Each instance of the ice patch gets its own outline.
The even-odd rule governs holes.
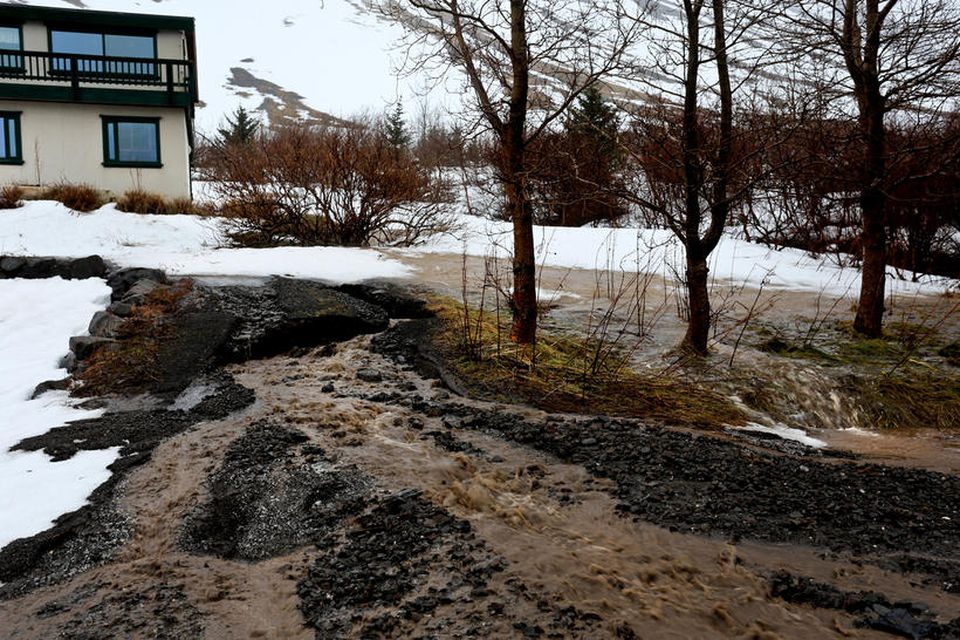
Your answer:
[[[782,439],[794,441],[810,447],[820,449],[828,446],[825,441],[810,436],[801,429],[793,428],[778,423],[772,426],[762,425],[755,423],[749,423],[744,426],[730,427],[730,429],[740,431],[766,433],[774,435]]]

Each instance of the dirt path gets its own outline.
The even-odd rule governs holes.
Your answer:
[[[859,614],[792,604],[769,597],[768,577],[780,568],[828,582],[844,590],[880,592],[891,601],[924,602],[945,621],[960,614],[960,598],[930,581],[862,562],[856,555],[791,544],[751,542],[731,544],[728,538],[681,533],[624,517],[616,479],[518,441],[512,432],[478,427],[472,416],[493,412],[507,423],[545,420],[538,411],[456,399],[457,414],[443,411],[452,400],[447,393],[396,361],[371,352],[366,337],[327,350],[251,362],[230,369],[240,383],[256,392],[258,402],[240,415],[201,424],[160,444],[149,461],[123,480],[118,507],[130,519],[133,535],[106,563],[61,583],[0,604],[4,637],[310,638],[347,637],[807,638],[891,636],[854,626]]]

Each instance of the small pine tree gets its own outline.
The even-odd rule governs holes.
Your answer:
[[[572,109],[566,124],[567,132],[578,138],[592,142],[593,152],[601,156],[613,165],[617,165],[620,157],[620,151],[617,144],[620,120],[615,107],[604,100],[602,94],[598,88],[591,86],[584,91],[578,99],[577,103]]]
[[[218,134],[220,145],[246,144],[252,141],[260,129],[260,122],[246,111],[243,106],[239,106],[233,113],[233,117],[227,116],[225,126],[218,128]]]
[[[398,101],[393,110],[386,114],[384,126],[384,132],[390,145],[396,149],[405,149],[410,144],[411,138],[404,117],[402,103]]]

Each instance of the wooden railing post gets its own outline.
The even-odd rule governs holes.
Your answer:
[[[74,100],[79,100],[80,94],[80,82],[78,65],[79,61],[76,57],[70,57],[71,73],[71,86]]]

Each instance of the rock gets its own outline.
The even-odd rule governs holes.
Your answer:
[[[60,390],[68,390],[72,383],[72,379],[68,377],[60,380],[50,380],[42,382],[36,386],[31,396],[31,399],[35,399],[49,391]]]
[[[20,270],[27,262],[26,258],[18,257],[4,257],[0,259],[0,270],[5,274],[13,274]]]
[[[5,257],[0,260],[0,276],[33,279],[60,277],[66,279],[86,279],[106,276],[107,267],[101,256],[93,255],[82,258],[55,258]]]
[[[69,276],[63,276],[71,279],[78,279],[101,278],[106,277],[107,267],[103,259],[97,255],[93,255],[83,258],[75,259],[68,263],[67,268]]]
[[[383,379],[382,375],[380,371],[368,368],[364,368],[357,371],[356,378],[362,381],[372,383],[377,383],[382,381]]]
[[[430,317],[434,315],[427,307],[426,301],[414,295],[408,290],[395,284],[384,282],[370,282],[355,284],[346,284],[339,286],[337,290],[359,299],[378,306],[386,310],[391,318],[404,319],[420,319]]]
[[[295,347],[310,347],[348,339],[359,335],[383,331],[389,325],[389,318],[383,309],[315,282],[278,278],[271,282],[275,297],[270,304],[276,308],[275,312],[271,310],[265,320],[265,326],[258,329],[256,339],[250,347],[250,354],[255,357],[266,357],[287,351]]]
[[[138,305],[143,303],[148,295],[162,286],[159,282],[149,279],[142,279],[128,289],[121,299],[122,302],[131,305]]]
[[[122,318],[129,317],[132,313],[132,305],[124,302],[113,302],[107,307],[107,311]]]
[[[156,379],[151,385],[151,390],[157,393],[179,392],[189,386],[193,379],[221,361],[224,347],[237,324],[237,318],[233,314],[217,311],[203,311],[177,314],[169,319],[169,334],[162,339],[157,354]]]
[[[333,384],[334,383],[328,382],[321,387],[321,391],[325,393],[330,393],[334,392],[335,388]]]
[[[123,325],[124,319],[106,311],[98,311],[92,318],[87,331],[93,336],[102,337],[116,337],[117,330]]]
[[[109,338],[93,336],[75,336],[70,338],[69,344],[70,350],[74,353],[77,360],[82,361],[86,359],[102,348],[107,346],[116,344],[116,340]]]
[[[77,365],[77,359],[75,354],[71,351],[70,351],[59,360],[58,365],[59,368],[64,369],[71,373],[75,372]]]
[[[50,278],[58,275],[58,263],[56,259],[50,258],[30,258],[16,273],[16,277],[28,279],[41,279]]]
[[[112,300],[116,301],[121,299],[134,284],[141,280],[147,279],[162,284],[168,284],[169,282],[164,272],[156,269],[138,268],[125,268],[110,273],[107,277],[107,283],[113,291]]]

